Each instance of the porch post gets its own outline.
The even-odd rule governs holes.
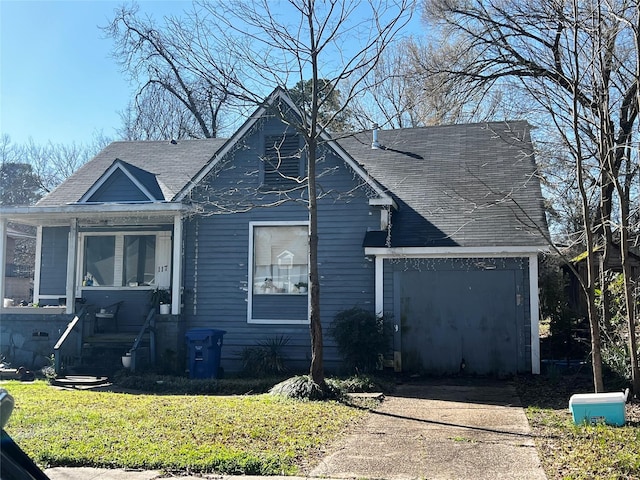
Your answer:
[[[174,218],[173,241],[173,252],[172,285],[171,299],[172,297],[171,314],[176,315],[180,314],[181,299],[182,257],[182,244],[183,228],[181,215],[177,214]]]
[[[66,313],[71,314],[75,313],[76,276],[76,265],[78,242],[78,223],[76,218],[73,218],[70,223],[70,228],[68,240],[67,274],[66,277]]]
[[[40,289],[40,279],[42,256],[42,242],[43,228],[40,224],[37,228],[36,239],[35,261],[34,278],[33,303],[39,303]]]
[[[531,352],[532,374],[540,374],[540,360],[539,315],[539,299],[538,276],[538,257],[536,253],[529,256],[529,273],[530,295],[531,342]]]
[[[375,311],[377,316],[383,316],[384,312],[384,281],[383,262],[383,258],[380,256],[375,256],[375,282],[374,286],[375,292]]]
[[[7,257],[6,259],[7,239],[7,221],[4,219],[0,219],[0,300],[4,301],[3,300],[5,296],[5,283],[6,265]]]

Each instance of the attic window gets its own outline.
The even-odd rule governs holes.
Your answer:
[[[297,186],[302,174],[302,165],[301,152],[299,138],[297,135],[274,135],[265,137],[265,145],[263,161],[263,186],[280,190],[293,188]]]

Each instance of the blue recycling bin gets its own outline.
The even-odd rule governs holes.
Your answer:
[[[185,336],[187,344],[189,375],[190,378],[218,378],[220,367],[221,348],[223,343],[223,337],[226,332],[221,330],[211,329],[193,329],[186,332]]]

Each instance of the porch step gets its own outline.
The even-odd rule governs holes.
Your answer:
[[[101,376],[79,375],[71,375],[68,376],[57,378],[51,381],[52,385],[64,388],[81,389],[88,389],[97,387],[110,385],[111,383],[107,377]]]
[[[137,337],[137,334],[133,333],[106,333],[104,334],[97,334],[85,337],[83,343],[87,346],[103,346],[107,347],[121,345],[127,345],[131,348]],[[149,334],[146,332],[143,338],[143,342],[149,339]]]
[[[107,333],[103,334],[96,334],[85,338],[82,347],[82,361],[79,367],[83,373],[92,373],[107,376],[112,375],[119,370],[123,368],[122,361],[122,356],[129,352],[133,346],[137,335],[134,333]],[[145,333],[138,347],[138,367],[149,363],[150,337],[150,333]]]

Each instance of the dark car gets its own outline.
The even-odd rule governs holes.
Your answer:
[[[0,458],[0,480],[51,480],[29,457],[13,440],[6,432],[4,428],[13,410],[14,404],[14,398],[4,389],[0,389],[0,421],[1,433]]]

